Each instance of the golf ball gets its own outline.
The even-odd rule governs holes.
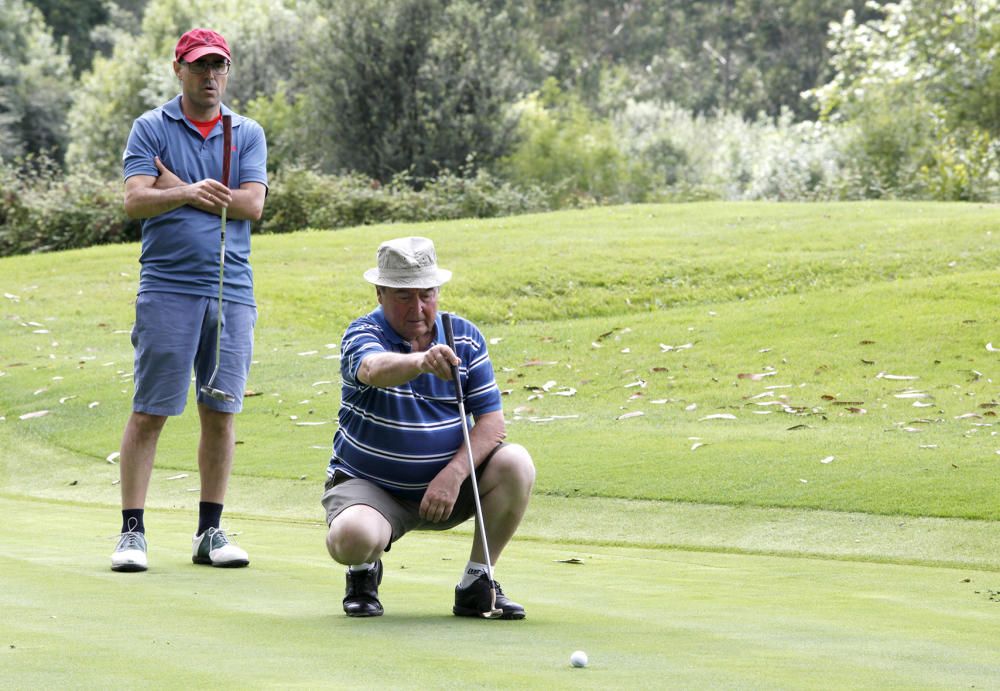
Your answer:
[[[572,653],[570,657],[570,662],[573,667],[585,667],[588,663],[588,656],[583,650],[577,650]]]

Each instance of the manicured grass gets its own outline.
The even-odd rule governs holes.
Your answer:
[[[349,620],[338,611],[343,591],[343,571],[321,558],[323,533],[321,525],[245,519],[229,521],[254,560],[248,569],[224,571],[190,564],[188,514],[159,510],[150,526],[151,570],[143,574],[114,574],[104,566],[112,544],[105,509],[0,497],[6,525],[0,560],[5,583],[0,599],[5,615],[0,650],[5,686],[99,688],[122,684],[162,687],[505,688],[989,688],[1000,675],[1000,606],[991,600],[997,575],[959,569],[691,552],[519,542],[511,547],[498,574],[507,592],[527,605],[529,617],[520,622],[459,619],[450,615],[451,591],[466,554],[468,535],[418,534],[398,543],[390,553],[381,593],[387,614],[376,620]],[[571,669],[568,655],[577,648],[589,653],[590,667]]]
[[[987,688],[999,678],[1000,568],[997,413],[1000,335],[995,305],[1000,248],[994,235],[996,206],[877,203],[873,204],[706,204],[624,207],[486,221],[378,227],[254,238],[260,316],[249,396],[238,424],[239,445],[225,521],[254,559],[250,569],[232,572],[192,566],[188,550],[197,502],[197,420],[192,410],[169,423],[161,441],[147,515],[153,567],[147,574],[115,575],[107,569],[117,522],[116,452],[131,396],[132,353],[128,336],[137,277],[135,245],[0,260],[0,491],[4,685],[106,687],[111,679],[155,687],[234,686],[809,688]],[[511,438],[531,449],[539,472],[535,500],[497,572],[506,590],[530,609],[526,622],[471,622],[450,617],[451,590],[468,549],[470,528],[407,537],[387,557],[384,619],[358,623],[340,615],[343,574],[325,555],[319,498],[339,403],[338,339],[351,318],[373,307],[375,293],[361,278],[381,240],[405,234],[428,234],[456,278],[445,289],[442,306],[478,321],[490,341]],[[567,656],[578,647],[590,653],[591,667],[573,671]]]

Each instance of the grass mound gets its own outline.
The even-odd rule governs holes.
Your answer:
[[[455,271],[441,305],[476,320],[490,339],[512,438],[529,445],[539,465],[539,494],[813,509],[995,520],[1000,514],[993,481],[1000,445],[992,433],[1000,397],[994,382],[1000,339],[993,297],[1000,251],[991,226],[995,208],[968,205],[864,203],[827,205],[719,204],[625,207],[502,219],[257,237],[254,252],[260,312],[250,398],[238,426],[237,475],[318,482],[328,457],[339,401],[338,341],[349,320],[374,306],[374,295],[359,275],[371,265],[379,241],[415,232],[434,238],[442,265]],[[117,448],[131,393],[130,325],[137,272],[135,245],[4,259],[3,289],[7,315],[1,337],[0,435],[62,449],[100,466]],[[172,420],[162,438],[157,468],[192,473],[196,415]]]

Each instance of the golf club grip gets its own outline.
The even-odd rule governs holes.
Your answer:
[[[450,349],[457,354],[455,346],[453,330],[450,313],[444,312],[441,316],[444,329],[446,342]],[[464,401],[459,371],[459,367],[455,365],[451,365],[452,376],[455,383],[456,397],[460,403]]]
[[[222,183],[228,187],[230,180],[231,155],[232,143],[232,115],[222,115],[223,133]]]

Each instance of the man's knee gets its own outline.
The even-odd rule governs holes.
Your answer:
[[[134,411],[131,415],[128,423],[135,433],[143,436],[158,435],[163,428],[167,420],[167,416],[155,415]]]
[[[495,478],[498,485],[520,490],[525,493],[531,490],[534,483],[536,473],[534,464],[530,454],[524,447],[518,444],[507,444],[497,451],[487,467],[487,473],[491,472],[496,474]]]
[[[391,529],[385,519],[378,511],[363,505],[354,505],[345,509],[333,519],[329,527],[326,540],[327,549],[333,559],[344,564],[355,564],[367,562],[373,556],[383,551],[391,536]]]
[[[233,413],[220,411],[215,410],[203,404],[199,404],[198,409],[202,429],[214,434],[221,434],[229,432],[234,426],[234,421],[235,417]]]

